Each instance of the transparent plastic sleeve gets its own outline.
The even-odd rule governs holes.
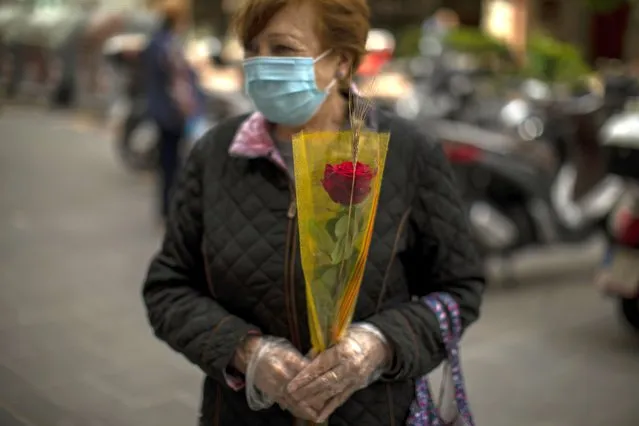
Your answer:
[[[304,271],[310,332],[314,352],[319,353],[339,340],[350,324],[363,276],[373,231],[390,135],[386,133],[342,131],[344,132],[298,133],[293,139],[294,165],[302,267]]]

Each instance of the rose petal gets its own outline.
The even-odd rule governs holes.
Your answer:
[[[347,161],[334,165],[327,164],[325,168],[324,178],[322,184],[327,193],[334,202],[344,205],[355,204],[362,203],[372,190],[371,182],[375,174],[374,169],[364,163]]]

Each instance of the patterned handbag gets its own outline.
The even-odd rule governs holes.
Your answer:
[[[445,363],[439,404],[436,404],[431,391],[427,376],[420,378],[416,383],[416,397],[411,406],[407,426],[475,426],[469,405],[467,400],[463,374],[461,367],[458,344],[461,336],[461,323],[459,307],[452,297],[445,293],[437,293],[425,297],[421,300],[437,315],[448,358]]]

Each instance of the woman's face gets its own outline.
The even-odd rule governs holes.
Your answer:
[[[262,32],[246,47],[246,58],[260,56],[293,57],[309,57],[316,58],[331,47],[322,45],[322,40],[316,30],[315,12],[310,2],[305,2],[300,5],[291,5],[286,7],[273,17]],[[339,75],[346,75],[349,65],[337,55],[332,52],[315,64],[315,74],[318,88],[324,89]]]

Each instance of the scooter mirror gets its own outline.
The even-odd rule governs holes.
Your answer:
[[[585,84],[588,90],[592,93],[604,99],[606,92],[605,83],[600,75],[596,74],[593,74],[585,78]]]
[[[505,105],[500,112],[500,117],[503,123],[509,128],[513,128],[517,126],[522,123],[525,119],[531,116],[531,109],[529,104],[525,100],[521,99],[514,99]]]
[[[534,79],[528,79],[522,84],[521,89],[522,94],[526,97],[532,101],[537,102],[542,102],[547,103],[553,101],[553,92],[551,87],[546,83],[542,81]]]
[[[634,149],[639,149],[639,112],[635,111],[629,111],[614,116],[607,121],[602,128],[600,134],[600,140],[602,145],[607,146],[611,146]]]

